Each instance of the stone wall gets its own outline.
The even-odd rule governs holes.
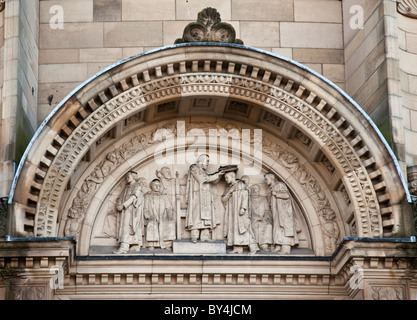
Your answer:
[[[2,134],[0,159],[2,163],[0,177],[0,196],[8,196],[14,169],[14,164],[19,162],[30,140],[37,128],[38,63],[39,11],[39,0],[9,0],[3,13],[4,21],[4,43],[2,40],[2,83],[3,87],[2,94]]]
[[[417,68],[417,20],[400,15],[398,17],[399,33],[400,65],[402,104],[404,123],[406,150],[406,156],[407,166],[413,166],[417,165],[417,148],[415,147],[417,140]]]
[[[246,45],[261,48],[293,59],[310,67],[336,83],[344,89],[344,68],[341,0],[263,0],[261,6],[258,1],[246,0],[208,0],[204,1],[190,0],[74,0],[70,1],[40,0],[40,36],[39,97],[38,124],[42,121],[58,103],[80,83],[112,63],[153,48],[173,44],[176,39],[181,37],[184,27],[190,22],[196,20],[199,11],[210,6],[218,10],[223,21],[231,23],[236,30],[237,38],[242,39]],[[56,6],[61,6],[63,10],[63,29],[56,28]]]

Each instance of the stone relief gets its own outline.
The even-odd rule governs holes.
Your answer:
[[[274,247],[272,251],[277,252],[281,250],[286,254],[290,253],[291,247],[292,247],[298,244],[298,237],[297,235],[301,230],[297,227],[297,223],[294,217],[292,198],[285,183],[278,181],[273,173],[267,173],[265,176],[265,181],[269,188],[268,193],[268,200],[272,216],[273,224],[273,243]]]
[[[371,286],[371,298],[374,300],[404,300],[404,295],[403,291],[404,291],[403,287],[397,287],[377,286]]]
[[[200,155],[196,163],[190,166],[187,184],[187,207],[186,226],[191,232],[191,241],[195,243],[199,239],[203,241],[209,240],[209,230],[215,228],[219,223],[216,219],[216,208],[214,204],[212,191],[210,187],[210,183],[220,179],[220,176],[224,174],[223,172],[218,172],[213,174],[209,174],[206,172],[209,162],[209,155]]]
[[[144,207],[144,193],[141,186],[136,172],[132,171],[129,171],[126,176],[126,185],[120,197],[117,202],[116,207],[119,214],[117,216],[117,239],[120,244],[119,249],[114,253],[128,253],[130,246],[135,245],[138,252],[142,244],[142,239],[144,227],[143,223]]]
[[[266,104],[281,114],[290,114],[308,127],[307,131],[317,135],[338,160],[346,175],[346,184],[348,185],[354,207],[361,209],[355,211],[361,220],[359,233],[363,235],[380,236],[382,231],[382,225],[378,214],[379,204],[369,176],[363,167],[353,148],[345,138],[339,134],[337,127],[332,124],[318,112],[325,104],[322,99],[316,110],[300,99],[288,94],[277,86],[273,87],[254,80],[241,79],[235,76],[221,76],[210,73],[204,76],[198,75],[185,75],[175,76],[169,79],[157,80],[147,83],[140,87],[135,87],[107,102],[102,108],[98,109],[80,126],[76,129],[57,154],[54,166],[50,168],[44,182],[45,188],[41,190],[36,217],[35,232],[38,236],[54,234],[58,196],[66,185],[71,167],[77,156],[91,139],[110,123],[114,122],[119,115],[120,108],[126,113],[154,99],[155,90],[164,88],[170,92],[181,90],[177,87],[180,83],[184,92],[191,92],[203,90],[199,83],[210,83],[213,87],[214,93],[223,92],[234,94],[238,87],[241,95],[242,90],[248,90],[248,98],[255,99]],[[324,202],[321,194],[316,196],[318,202]],[[360,188],[361,192],[351,193],[354,188]],[[147,135],[148,142],[153,143],[151,135]],[[371,164],[374,159],[370,158],[367,164]],[[354,141],[360,141],[359,135]],[[271,149],[272,154],[277,152]],[[278,86],[280,80],[276,80]],[[287,87],[292,86],[291,82]]]
[[[176,231],[174,209],[171,199],[164,191],[162,183],[159,179],[153,179],[150,184],[150,191],[145,196],[145,202],[143,214],[147,222],[146,235],[147,244],[150,250],[157,248],[172,250],[172,241],[176,239]]]
[[[46,298],[46,290],[45,286],[17,286],[13,288],[13,300],[45,300]]]
[[[253,255],[260,252],[272,254],[288,254],[299,245],[298,235],[301,231],[300,224],[295,214],[294,201],[285,183],[278,180],[274,174],[270,173],[256,177],[257,183],[251,184],[251,178],[247,174],[237,179],[238,165],[219,166],[215,172],[209,172],[210,156],[202,153],[188,169],[179,168],[183,176],[177,171],[174,178],[168,165],[154,171],[155,178],[148,184],[144,178],[134,171],[129,171],[119,187],[113,192],[113,196],[104,207],[106,216],[103,220],[101,237],[115,239],[120,247],[113,253],[120,254],[144,250],[148,252],[154,250],[173,251],[173,242],[181,240],[195,244],[202,243],[210,244],[216,241],[223,241],[228,248],[227,253],[246,254]]]
[[[249,201],[249,188],[243,180],[236,180],[236,171],[230,171],[225,173],[224,177],[228,185],[228,186],[221,198],[222,202],[225,207],[225,222],[224,235],[227,239],[227,245],[233,247],[232,253],[242,253],[244,247],[248,247],[251,255],[255,254],[258,250],[258,245],[253,234],[250,212]]]
[[[223,238],[225,231],[225,207],[222,203],[221,198],[222,191],[213,191],[219,183],[225,185],[224,173],[220,169],[214,173],[207,172],[209,158],[202,154],[198,160],[180,175],[177,169],[174,178],[170,166],[163,166],[159,169],[153,167],[154,177],[147,176],[148,182],[157,177],[160,183],[160,191],[167,199],[168,206],[172,208],[172,213],[170,217],[174,220],[175,240],[188,239],[210,241]],[[156,141],[155,129],[135,136],[110,152],[106,156],[85,179],[68,209],[67,219],[64,231],[65,236],[78,236],[90,203],[101,184],[119,165]],[[263,151],[281,164],[293,174],[310,197],[317,211],[321,215],[331,209],[329,200],[314,177],[310,174],[305,166],[300,164],[297,156],[273,142],[266,135],[263,139]],[[265,195],[258,196],[256,190],[252,193],[249,177],[243,176],[239,179],[244,181],[249,189],[249,207],[252,235],[260,249],[265,252],[272,251],[283,252],[289,248],[279,251],[279,244],[272,241],[272,235],[269,231],[273,226],[272,211],[266,195],[268,187],[265,181],[257,181]],[[102,235],[108,238],[120,239],[116,225],[120,219],[120,211],[116,208],[122,189],[117,194],[108,204],[107,215],[102,224]],[[321,220],[327,229],[331,225],[334,230],[330,233],[322,231],[326,244],[326,253],[331,255],[335,243],[339,241],[338,225],[335,220],[335,215],[327,215]],[[223,128],[239,130],[227,122],[197,123],[190,124],[190,131],[196,126],[204,132],[214,128]],[[142,246],[150,249],[146,237],[146,227],[150,219],[143,217],[144,228]],[[137,177],[137,181],[142,185],[142,192],[145,196],[149,185],[144,177]],[[161,128],[177,132],[176,125],[172,123],[165,123]],[[140,250],[140,244],[132,244],[132,250]],[[154,248],[162,248],[159,243],[155,243]],[[297,244],[295,236],[293,246]]]

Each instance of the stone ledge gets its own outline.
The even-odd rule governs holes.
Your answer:
[[[226,245],[224,241],[212,241],[214,242],[197,241],[197,243],[193,243],[190,241],[177,240],[173,242],[173,253],[176,254],[226,254]]]

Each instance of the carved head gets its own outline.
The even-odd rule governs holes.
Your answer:
[[[134,171],[128,171],[127,175],[126,176],[126,181],[129,183],[131,183],[137,180],[138,178],[137,173]]]
[[[161,191],[161,186],[162,188],[161,181],[159,179],[155,179],[151,181],[150,186],[151,190],[156,193],[162,192]]]
[[[167,179],[171,179],[172,178],[171,171],[169,167],[162,167],[160,171],[163,177]]]
[[[209,155],[205,154],[203,154],[199,156],[197,160],[197,165],[201,168],[205,170],[208,168],[209,162]]]
[[[230,171],[228,172],[224,175],[225,181],[229,184],[233,184],[236,180],[236,173],[234,171]]]
[[[254,196],[259,196],[261,187],[257,184],[253,184],[255,185],[251,186],[250,191],[251,189],[251,195]]]
[[[141,187],[142,192],[146,192],[148,188],[146,179],[142,177],[143,178],[139,178],[138,183],[139,181],[139,184]]]
[[[276,180],[275,175],[272,173],[269,172],[264,175],[265,183],[270,186],[274,184]]]

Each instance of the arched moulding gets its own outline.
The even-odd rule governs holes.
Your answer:
[[[90,150],[111,130],[119,128],[132,117],[142,112],[144,124],[156,123],[161,119],[155,106],[177,101],[180,105],[179,110],[172,103],[172,111],[167,113],[165,118],[175,118],[181,114],[212,116],[218,118],[224,117],[242,119],[246,117],[247,121],[255,126],[260,125],[260,113],[267,112],[280,118],[290,127],[296,128],[308,137],[328,159],[340,177],[340,181],[353,205],[353,213],[358,236],[375,237],[390,236],[400,231],[402,227],[401,206],[404,196],[409,197],[397,161],[372,122],[354,102],[338,88],[316,73],[292,61],[255,49],[237,44],[181,44],[163,48],[138,55],[107,68],[72,92],[43,123],[31,143],[18,170],[11,193],[14,206],[14,228],[16,233],[39,236],[57,236],[58,216],[63,208],[64,194],[71,193],[70,179]],[[246,115],[242,110],[227,112],[230,105],[234,100],[247,106]],[[193,99],[224,101],[212,107],[208,105],[198,106]],[[278,131],[277,137],[285,136],[286,132]],[[329,186],[329,190],[334,191],[334,186]],[[189,102],[188,109],[182,108]]]

